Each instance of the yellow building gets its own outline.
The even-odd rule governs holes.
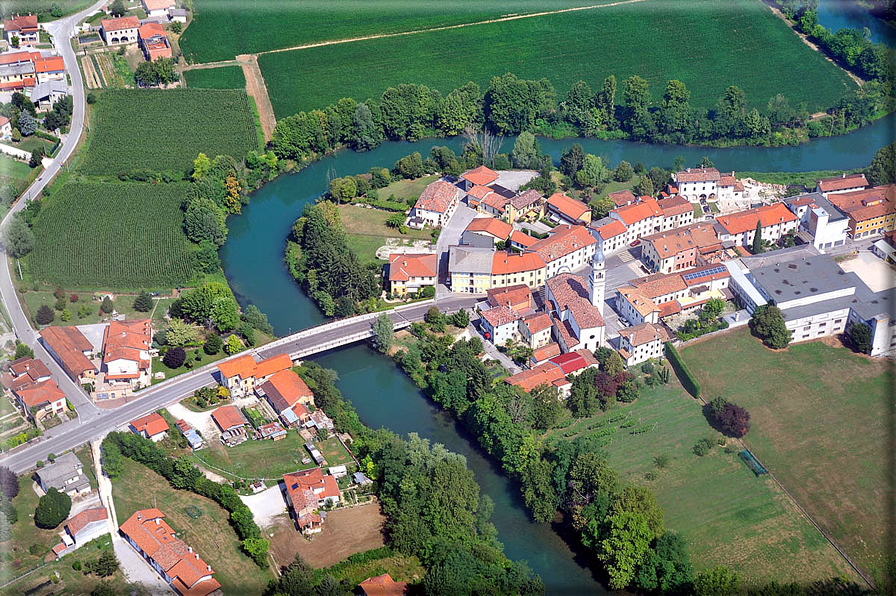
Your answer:
[[[885,233],[896,229],[896,184],[852,192],[838,193],[830,193],[827,198],[835,206],[849,216],[849,235],[854,239],[858,239]]]
[[[490,289],[523,284],[535,290],[545,284],[546,266],[542,258],[534,253],[517,254],[500,251],[496,252],[491,249],[463,245],[451,247],[449,253],[449,271],[452,291],[477,294],[484,293]]]

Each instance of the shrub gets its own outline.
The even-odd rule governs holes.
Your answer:
[[[654,458],[654,463],[657,468],[662,469],[666,468],[672,459],[666,454],[660,454]]]
[[[705,439],[700,439],[693,448],[694,453],[698,456],[702,457],[709,453],[713,445],[712,441]]]
[[[183,348],[179,347],[173,347],[167,351],[163,358],[163,362],[169,369],[176,369],[183,365],[186,359],[186,354]]]
[[[433,286],[427,286],[422,289],[422,294],[424,298],[433,298],[435,295],[435,287]]]
[[[152,310],[153,304],[152,298],[150,294],[145,291],[141,291],[137,297],[135,298],[133,307],[135,311],[142,312],[148,312]]]
[[[0,466],[0,492],[2,492],[8,500],[12,500],[19,492],[19,488],[18,479],[15,473],[9,468],[5,466]]]
[[[40,498],[39,502],[34,514],[35,523],[39,528],[48,529],[53,529],[57,527],[67,518],[71,508],[71,499],[66,493],[62,493],[51,487],[47,493]]]
[[[114,306],[112,301],[109,296],[105,296],[102,301],[100,307],[100,311],[105,314],[108,314],[114,311]]]
[[[680,380],[684,388],[694,397],[699,397],[701,391],[701,387],[699,383],[688,368],[675,348],[670,342],[666,342],[665,347],[665,354]]]
[[[726,434],[738,438],[742,437],[749,431],[750,423],[749,425],[750,416],[748,412],[740,406],[731,402],[727,402],[722,410],[715,416],[721,430]]]
[[[78,294],[72,293],[69,297],[69,301],[72,303],[77,303],[80,299]]]
[[[209,355],[214,355],[220,352],[223,346],[223,340],[218,334],[212,334],[207,337],[203,347],[204,352]]]
[[[41,305],[38,309],[36,316],[36,322],[40,325],[47,325],[53,322],[55,318],[55,314],[52,308],[47,305]]]
[[[224,347],[225,352],[229,355],[237,354],[243,347],[242,343],[237,335],[231,334],[225,342]]]

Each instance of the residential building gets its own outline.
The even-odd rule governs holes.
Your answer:
[[[498,179],[498,173],[483,165],[465,172],[460,176],[460,185],[464,190],[468,190],[474,186],[479,186],[488,187],[493,185]]]
[[[620,220],[609,217],[600,220],[589,225],[592,233],[601,245],[601,248],[605,254],[611,254],[619,250],[627,247],[628,243],[627,238],[628,236],[625,224]]]
[[[3,27],[6,40],[12,45],[13,43],[13,38],[18,38],[18,45],[25,46],[37,45],[39,42],[39,34],[38,17],[29,13],[28,15],[15,15],[10,18],[4,20]]]
[[[124,44],[137,43],[138,39],[138,31],[140,27],[140,22],[138,18],[133,16],[126,16],[101,20],[101,31],[102,37],[107,45],[119,45]]]
[[[133,433],[138,434],[155,442],[160,441],[166,437],[169,429],[167,421],[156,411],[146,416],[130,421],[129,428]]]
[[[39,487],[46,493],[51,487],[60,492],[65,492],[71,497],[76,497],[91,492],[91,486],[88,478],[83,472],[83,464],[73,452],[68,452],[56,458],[53,463],[39,469],[35,473]]]
[[[531,360],[531,364],[533,365],[541,363],[562,353],[559,344],[553,341],[539,348],[534,349]]]
[[[10,92],[15,91],[21,91],[34,86],[36,82],[36,74],[34,60],[40,56],[39,52],[22,51],[4,54],[0,54],[0,91]]]
[[[129,383],[134,389],[151,385],[151,360],[150,347],[152,343],[152,334],[151,323],[149,319],[132,321],[111,321],[105,329],[103,343],[103,372],[105,381]]]
[[[434,254],[417,254],[399,253],[401,254],[390,254],[387,275],[389,292],[396,296],[405,296],[409,294],[415,294],[427,286],[436,287],[438,276],[438,256]]]
[[[531,291],[527,285],[523,284],[518,284],[499,288],[489,289],[487,292],[487,303],[490,307],[505,306],[523,315],[534,312],[535,304]]]
[[[518,312],[506,306],[500,305],[482,312],[480,323],[482,331],[485,337],[496,345],[503,346],[509,341],[516,340],[519,336],[519,327],[518,323],[522,318]]]
[[[186,23],[188,19],[188,12],[186,9],[178,8],[171,8],[168,12],[168,17],[171,22],[175,22]]]
[[[365,579],[358,585],[364,596],[405,596],[408,587],[406,582],[395,582],[388,573],[382,575]]]
[[[231,397],[238,398],[251,394],[257,387],[265,382],[275,373],[292,368],[292,361],[288,355],[280,354],[256,363],[251,354],[245,354],[220,362],[217,366],[221,384],[229,390]]]
[[[474,186],[467,195],[468,205],[476,208],[478,212],[504,221],[508,221],[506,206],[510,203],[512,193],[497,193],[491,188],[479,186]],[[481,196],[481,199],[476,200],[476,196]]]
[[[651,235],[642,238],[641,260],[651,271],[666,274],[703,265],[718,257],[723,243],[718,239],[713,223],[697,223],[688,226]]]
[[[512,222],[521,220],[534,221],[544,216],[544,210],[545,198],[537,191],[533,189],[528,189],[514,196],[505,206],[505,211],[507,220]]]
[[[214,571],[192,548],[176,537],[175,533],[169,525],[164,521],[165,515],[157,508],[136,511],[120,527],[120,534],[180,596],[221,596],[220,583],[213,577]]]
[[[65,98],[68,94],[67,84],[64,80],[48,79],[38,83],[31,89],[29,97],[34,104],[37,111],[46,111],[51,109],[54,103]]]
[[[627,233],[626,241],[633,242],[642,237],[662,231],[664,219],[663,211],[657,201],[650,197],[642,197],[639,201],[630,205],[618,208],[610,212],[609,217],[620,221],[625,225]]]
[[[239,409],[232,405],[226,405],[216,409],[211,413],[212,418],[221,431],[220,439],[222,444],[231,447],[239,444],[248,439],[246,428],[247,421]]]
[[[7,139],[11,137],[12,129],[11,122],[9,118],[5,116],[0,115],[0,138]]]
[[[546,267],[545,263],[537,253],[510,253],[502,251],[497,251],[492,255],[491,288],[508,286],[523,283],[534,290],[544,284]]]
[[[659,358],[663,356],[665,343],[670,339],[665,327],[646,322],[619,330],[620,340],[619,352],[624,363],[629,367],[653,358]]]
[[[714,202],[719,199],[719,187],[722,176],[716,168],[687,168],[686,170],[673,173],[672,178],[678,193],[692,203],[701,203]],[[730,176],[733,180],[733,171]]]
[[[577,224],[587,224],[591,222],[591,210],[589,206],[562,193],[557,192],[547,199],[545,207],[548,218],[558,223]]]
[[[569,272],[587,266],[591,258],[595,253],[597,242],[585,226],[577,225],[560,225],[549,232],[548,238],[537,241],[526,249],[526,253],[536,253],[545,264],[545,275],[547,279],[563,272]]]
[[[440,227],[449,221],[455,212],[463,194],[463,190],[446,180],[442,179],[429,184],[420,196],[411,210],[406,223],[411,227],[420,229],[428,225],[432,227]]]
[[[549,362],[559,367],[566,377],[576,376],[588,368],[594,368],[599,366],[599,362],[594,355],[593,351],[586,349],[579,349],[550,358]]]
[[[739,246],[752,247],[758,221],[761,226],[761,236],[762,240],[774,243],[787,233],[796,231],[800,220],[782,203],[775,203],[728,215],[718,216],[716,220],[716,231],[719,238],[722,242],[730,241]]]
[[[863,173],[848,175],[844,173],[839,177],[826,178],[816,180],[816,187],[815,191],[826,197],[830,194],[836,194],[857,191],[866,189],[869,185],[868,181]]]
[[[153,61],[162,58],[172,58],[172,50],[165,31],[163,27],[159,24],[150,22],[140,26],[138,30],[139,44],[147,61]],[[144,3],[149,2],[166,2],[169,0],[143,0]]]
[[[4,383],[10,390],[15,391],[42,381],[51,380],[51,374],[46,364],[39,360],[28,357],[22,357],[10,363],[9,368],[9,379],[4,379]]]
[[[605,325],[602,314],[603,310],[605,281],[604,260],[602,252],[598,251],[592,258],[590,275],[587,281],[582,277],[569,273],[563,273],[547,280],[545,301],[551,312],[554,337],[563,352],[581,349],[593,351],[605,344]]]
[[[571,386],[571,382],[567,380],[561,368],[551,361],[546,361],[531,368],[520,372],[504,379],[506,383],[520,388],[527,392],[531,392],[535,388],[543,385],[556,387],[564,398],[569,396]]]
[[[142,5],[149,18],[163,17],[167,19],[170,10],[176,7],[175,0],[141,0]]]
[[[656,202],[662,212],[663,218],[661,225],[661,231],[669,230],[692,224],[694,219],[694,207],[687,199],[679,195],[661,199]]]
[[[61,549],[53,548],[56,555],[60,557],[109,532],[108,519],[108,510],[101,506],[83,510],[66,521],[63,528],[64,532],[61,536],[62,540]]]
[[[339,502],[341,498],[341,494],[334,476],[324,476],[320,468],[311,469],[283,475],[290,512],[299,530],[306,534],[320,532],[322,519],[316,510],[325,505],[333,505]]]
[[[733,171],[728,173],[720,173],[720,177],[717,183],[717,200],[725,201],[730,200],[738,200],[743,198],[744,188],[742,183],[736,179]]]
[[[469,224],[461,236],[461,243],[476,246],[494,247],[495,243],[507,241],[513,231],[512,225],[501,220],[491,217],[476,217]]]
[[[831,248],[845,244],[848,237],[849,225],[849,218],[847,214],[837,208],[819,192],[815,192],[788,198],[782,201],[792,213],[799,218],[799,229],[811,235],[813,246],[822,253]]]
[[[849,227],[848,234],[853,240],[879,235],[887,232],[896,230],[896,185],[880,186],[858,191],[828,194],[827,198],[835,207],[846,214],[849,218]]]
[[[94,349],[92,345],[80,331],[74,326],[50,326],[40,330],[41,340],[44,346],[70,377],[80,385],[94,383],[98,371],[97,366],[87,357],[92,355]],[[97,396],[99,400],[103,396]]]
[[[47,416],[58,415],[64,412],[66,408],[66,397],[64,393],[51,378],[34,383],[30,383],[13,390],[17,400],[24,413],[35,422]]]
[[[546,265],[539,255],[535,253],[514,254],[501,251],[496,252],[489,248],[466,246],[461,245],[449,247],[449,263],[448,267],[452,292],[475,293],[485,293],[490,289],[516,285],[522,283],[533,289],[537,289],[544,284]]]
[[[615,207],[621,207],[632,204],[638,200],[631,190],[626,189],[620,191],[612,192],[607,195],[613,202]]]
[[[287,427],[294,427],[307,421],[310,417],[310,412],[306,406],[313,405],[313,393],[299,376],[293,370],[283,370],[272,375],[269,380],[260,386],[260,390]]]
[[[520,250],[524,250],[530,247],[539,240],[519,230],[512,230],[510,237],[510,247]]]
[[[551,343],[553,323],[550,317],[547,313],[535,313],[522,318],[518,321],[518,325],[521,341],[534,350],[545,346]]]
[[[663,318],[677,313],[694,311],[711,298],[727,300],[731,298],[731,292],[727,290],[731,276],[725,264],[714,264],[669,274],[655,274],[632,280],[626,285],[618,288],[616,306],[621,315],[632,325],[638,325],[645,322],[656,324]]]
[[[48,56],[36,55],[33,60],[35,69],[36,83],[43,83],[49,81],[65,81],[65,66],[63,57],[55,55]]]

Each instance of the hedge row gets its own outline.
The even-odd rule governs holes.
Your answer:
[[[699,398],[701,391],[701,386],[682,359],[676,348],[669,342],[665,342],[665,353],[667,358],[670,362],[684,388],[695,398]]]

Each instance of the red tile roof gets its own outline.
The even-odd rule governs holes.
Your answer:
[[[28,357],[22,357],[10,363],[10,369],[14,377],[18,378],[24,375],[28,377],[33,382],[43,377],[50,377],[50,372],[45,363],[40,360]]]
[[[759,220],[763,228],[777,224],[797,220],[796,216],[782,203],[775,203],[770,205],[764,205],[760,207],[724,216],[718,216],[716,220],[728,234],[734,235],[754,230]]]
[[[552,326],[550,317],[545,313],[536,313],[538,314],[531,315],[524,318],[523,321],[527,328],[530,334],[534,334],[549,328]]]
[[[403,596],[407,590],[407,582],[395,582],[388,573],[378,576],[369,578],[362,581],[359,585],[365,596]]]
[[[106,508],[101,506],[84,510],[67,520],[65,524],[71,534],[74,536],[90,523],[101,521],[108,519],[108,512]]]
[[[539,255],[534,253],[510,253],[499,251],[493,255],[492,270],[492,275],[520,273],[537,270],[545,267],[545,263]]]
[[[551,385],[560,380],[565,380],[565,376],[561,368],[552,362],[548,361],[504,379],[508,384],[520,387],[524,390],[528,392],[541,385]]]
[[[846,176],[827,178],[817,180],[816,182],[821,192],[833,192],[850,188],[855,188],[861,186],[867,187],[869,184],[864,174],[860,173]]]
[[[474,185],[471,189],[467,191],[468,195],[481,200],[494,191],[490,188],[486,186],[478,185]]]
[[[21,89],[28,87],[32,87],[35,85],[36,81],[34,77],[24,77],[22,80],[10,81],[0,83],[0,90]]]
[[[28,385],[18,390],[17,394],[20,398],[27,408],[49,404],[61,400],[65,400],[65,394],[57,385],[53,379],[50,379],[40,382]]]
[[[637,288],[630,285],[618,287],[617,292],[633,306],[642,317],[646,317],[658,309],[654,302]]]
[[[588,367],[597,365],[598,361],[590,351],[584,349],[580,349],[553,357],[549,361],[555,364],[563,371],[564,375],[568,375],[579,371]]]
[[[69,375],[73,377],[77,377],[90,370],[96,371],[95,365],[82,352],[93,351],[93,346],[76,327],[49,326],[41,330],[40,334],[44,341],[58,357]]]
[[[544,200],[544,197],[537,191],[533,189],[529,189],[515,196],[510,201],[514,208],[518,210],[522,210],[526,209],[532,205]]]
[[[860,222],[890,214],[896,211],[896,185],[885,185],[863,190],[829,195],[828,200],[855,221]]]
[[[14,31],[25,31],[27,32],[36,31],[38,27],[38,18],[36,14],[34,15],[16,15],[9,19],[4,20],[4,31],[8,33]]]
[[[634,203],[637,199],[631,190],[627,189],[610,193],[607,196],[613,201],[615,206],[619,207]]]
[[[168,431],[168,425],[164,418],[156,411],[146,416],[133,420],[130,424],[137,433],[145,432],[148,437]]]
[[[526,248],[530,247],[539,240],[535,238],[518,230],[514,230],[510,236],[510,241],[518,244]]]
[[[393,254],[389,256],[389,281],[407,281],[412,277],[436,277],[438,268],[437,255],[433,254]]]
[[[279,413],[299,402],[300,399],[313,399],[313,394],[304,381],[293,370],[283,370],[274,374],[267,382],[262,385],[262,389],[275,408]]]
[[[668,334],[663,326],[654,325],[648,322],[645,322],[638,325],[621,329],[619,332],[620,336],[627,338],[632,347],[635,347],[655,341],[665,342],[669,340]]]
[[[444,180],[438,180],[428,185],[416,202],[414,208],[418,209],[441,213],[445,213],[458,195],[460,191],[456,186]]]
[[[302,511],[317,508],[319,502],[329,498],[337,498],[342,497],[334,476],[324,476],[320,468],[315,467],[310,469],[283,475],[283,479],[285,484],[288,498],[296,515],[301,515]]]
[[[468,232],[484,232],[490,234],[499,240],[505,240],[511,235],[513,228],[510,224],[492,217],[477,217],[470,222],[465,231]]]
[[[568,273],[563,273],[547,280],[547,286],[555,303],[558,316],[562,311],[569,309],[580,328],[592,328],[604,326],[604,321],[598,307],[590,303],[590,289],[586,281],[580,276]]]
[[[222,431],[226,431],[232,428],[245,425],[246,421],[242,414],[235,406],[227,405],[216,409],[212,413],[212,417]]]
[[[128,360],[140,363],[146,361],[141,358],[141,351],[148,351],[152,342],[151,323],[149,319],[134,321],[113,321],[105,328],[103,343],[104,355],[103,359],[104,363],[109,363],[119,359]],[[140,368],[147,368],[148,366],[140,366]]]
[[[730,186],[732,187],[736,185],[737,181],[733,171],[728,173],[720,173],[720,177],[717,183],[717,186]]]
[[[676,177],[679,183],[684,182],[719,181],[720,177],[720,174],[718,170],[714,168],[690,168],[676,173]]]
[[[476,185],[487,186],[495,182],[498,178],[498,174],[494,171],[488,168],[483,165],[462,174],[462,178]]]
[[[664,217],[669,217],[694,211],[693,210],[693,206],[687,199],[679,195],[659,200],[657,203],[661,210]]]
[[[101,22],[102,30],[108,32],[129,29],[136,29],[140,27],[140,22],[138,18],[133,16],[122,17],[109,19],[103,19]]]
[[[715,231],[713,224],[709,223],[699,223],[644,237],[641,241],[651,244],[660,258],[668,258],[686,250],[695,249],[702,252],[721,248],[721,243]]]
[[[526,310],[531,308],[532,304],[532,298],[531,291],[527,285],[523,284],[518,284],[499,288],[487,289],[487,301],[490,306],[495,307],[501,305],[507,306],[519,310]]]
[[[285,370],[292,367],[292,362],[289,356],[285,354],[280,354],[256,363],[253,357],[249,354],[244,354],[235,358],[223,361],[218,363],[217,367],[224,378],[231,378],[238,375],[243,379],[247,379],[253,377],[260,379],[271,375],[281,370]]]
[[[500,194],[492,193],[484,198],[481,202],[482,204],[490,207],[500,212],[504,212],[507,204],[512,200]]]
[[[635,279],[628,282],[636,287],[646,296],[652,299],[660,297],[678,291],[685,290],[687,286],[680,273],[663,274],[659,273],[640,278]]]
[[[147,11],[157,10],[171,8],[176,6],[175,0],[142,0],[143,4]]]
[[[528,247],[527,252],[533,252],[539,255],[545,263],[549,263],[597,242],[585,226],[577,225],[560,225],[553,229],[548,238],[540,240]]]
[[[61,72],[65,70],[64,59],[60,56],[51,56],[44,58],[45,57],[38,58],[34,60],[35,68],[35,73],[57,72]]]
[[[9,64],[25,62],[33,62],[41,57],[40,52],[28,51],[21,51],[19,52],[0,54],[0,65],[4,65]]]
[[[641,197],[640,202],[615,209],[615,212],[627,226],[629,226],[645,219],[662,216],[663,212],[656,200],[650,197]]]
[[[573,221],[577,221],[586,213],[590,212],[590,207],[581,202],[559,192],[554,194],[547,200],[547,204],[565,217]]]
[[[484,311],[481,314],[482,318],[489,323],[492,328],[496,328],[509,324],[514,323],[522,318],[518,312],[504,305],[500,305]]]
[[[613,219],[613,221],[600,227],[594,228],[604,241],[605,240],[625,233],[627,228],[621,221]]]
[[[545,346],[535,349],[532,357],[535,362],[540,362],[560,354],[561,352],[559,344],[555,342],[551,342]]]

